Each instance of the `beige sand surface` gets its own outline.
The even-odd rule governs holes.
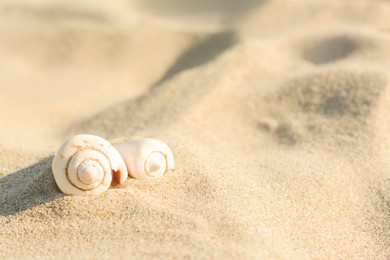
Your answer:
[[[390,2],[385,0],[350,1],[222,0],[181,1],[177,0],[87,1],[0,1],[0,259],[41,258],[154,258],[317,259],[390,259]],[[54,151],[68,136],[77,133],[93,133],[108,139],[144,137],[156,137],[168,143],[175,154],[176,170],[155,181],[148,183],[130,179],[121,187],[114,187],[100,196],[88,198],[65,196],[56,186],[50,169]]]

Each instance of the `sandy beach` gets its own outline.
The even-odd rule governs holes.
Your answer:
[[[386,0],[331,1],[285,0],[196,0],[74,1],[0,1],[0,259],[149,259],[390,259],[390,2]],[[170,145],[175,157],[175,170],[156,180],[146,182],[129,178],[124,185],[113,185],[105,194],[89,197],[67,196],[60,191],[54,179],[51,164],[56,150],[68,136],[81,133],[98,135],[111,141],[144,137],[158,138]]]

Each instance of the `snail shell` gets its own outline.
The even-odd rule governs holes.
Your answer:
[[[174,167],[174,160],[172,152],[168,145],[158,139],[145,138],[137,140],[119,143],[113,145],[119,152],[124,160],[130,176],[137,179],[146,180],[154,179],[160,177],[168,170],[172,170]]]
[[[112,182],[113,176],[117,183],[122,184],[127,180],[128,174],[125,163],[116,149],[106,140],[98,136],[81,134],[73,136],[66,140],[58,150],[54,158],[52,165],[53,174],[56,182],[61,191],[66,194],[73,195],[87,196],[100,194],[108,189]]]

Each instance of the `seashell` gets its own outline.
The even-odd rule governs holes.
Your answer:
[[[106,140],[98,136],[92,135],[81,134],[70,137],[66,140],[58,150],[53,160],[52,167],[53,174],[56,182],[61,191],[66,194],[73,195],[87,196],[100,194],[108,189],[112,182],[113,176],[117,183],[122,184],[127,180],[128,174],[126,166],[122,158],[116,149]]]
[[[174,168],[174,160],[172,152],[168,145],[157,139],[146,138],[142,139],[112,144],[118,150],[125,162],[130,176],[136,179],[149,180],[161,177],[165,172]]]

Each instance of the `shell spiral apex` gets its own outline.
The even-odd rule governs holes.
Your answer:
[[[136,179],[147,180],[154,179],[162,176],[166,171],[174,169],[174,161],[173,154],[169,146],[160,140],[149,138],[145,138],[137,140],[119,143],[113,145],[121,155],[125,162],[130,176]]]
[[[127,179],[128,174],[125,163],[116,149],[106,140],[98,136],[82,134],[73,136],[67,139],[58,150],[53,160],[52,167],[54,177],[57,184],[61,191],[66,194],[73,195],[87,196],[100,194],[108,189],[112,182],[113,177],[118,184],[123,184]]]

